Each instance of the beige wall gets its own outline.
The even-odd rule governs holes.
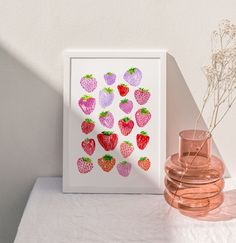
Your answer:
[[[86,48],[105,49],[167,49],[170,55],[168,59],[168,154],[177,150],[177,135],[179,130],[191,127],[198,110],[195,101],[199,104],[206,82],[201,72],[200,67],[208,62],[208,56],[210,48],[210,33],[221,19],[229,18],[236,24],[236,0],[106,0],[40,0],[36,1],[28,0],[0,0],[0,109],[1,113],[0,126],[0,242],[6,243],[12,242],[24,207],[31,188],[36,177],[48,175],[61,175],[62,167],[62,51],[66,49]],[[231,175],[236,173],[233,169],[234,159],[236,157],[235,140],[236,131],[234,127],[236,115],[236,106],[215,134],[215,142],[222,156],[230,167],[229,171]]]

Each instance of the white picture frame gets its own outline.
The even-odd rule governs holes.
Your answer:
[[[125,51],[115,50],[117,51],[83,50],[68,50],[64,52],[64,88],[63,95],[64,99],[63,112],[63,193],[135,193],[162,194],[164,189],[164,165],[166,158],[166,51],[160,50],[141,50]],[[76,161],[73,156],[77,153],[83,153],[80,147],[82,139],[80,139],[79,129],[75,125],[75,120],[79,127],[82,120],[81,115],[75,106],[75,99],[79,98],[75,92],[87,92],[77,85],[80,83],[80,79],[84,74],[83,70],[87,70],[90,63],[93,68],[98,68],[93,70],[95,73],[105,65],[112,67],[117,67],[122,68],[127,61],[127,69],[131,62],[138,63],[146,70],[151,65],[153,74],[154,80],[148,82],[157,82],[154,86],[151,84],[152,87],[157,87],[157,89],[152,91],[151,96],[153,104],[152,110],[158,110],[157,125],[153,125],[150,132],[153,137],[155,136],[155,143],[150,151],[154,152],[158,151],[157,155],[157,164],[153,161],[151,166],[159,166],[150,176],[145,171],[141,170],[136,175],[132,174],[132,178],[128,179],[125,177],[123,181],[114,174],[113,176],[102,177],[100,173],[94,174],[94,178],[89,174],[82,174],[75,172],[76,168]],[[130,162],[133,163],[132,168],[138,168],[136,162]],[[96,161],[93,161],[94,167],[98,166]],[[115,114],[119,112],[112,108]],[[105,82],[100,79],[96,82]],[[119,79],[122,79],[119,73]],[[119,80],[116,82],[125,82]],[[115,174],[115,165],[113,170]],[[96,106],[100,105],[97,102]],[[152,114],[153,120],[155,118]],[[142,75],[145,77],[145,73]],[[143,180],[143,183],[139,182]]]

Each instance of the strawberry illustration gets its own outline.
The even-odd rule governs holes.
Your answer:
[[[144,108],[140,108],[142,109],[137,110],[135,114],[135,116],[137,124],[139,127],[143,127],[148,123],[151,118],[151,113],[147,110],[149,109]]]
[[[142,105],[146,104],[150,97],[150,91],[149,93],[148,89],[140,88],[136,90],[135,89],[134,95],[136,100],[138,104]]]
[[[142,74],[141,70],[140,70],[137,68],[131,68],[129,69],[128,69],[125,73],[123,77],[125,81],[129,83],[130,85],[134,86],[138,86],[140,83],[142,78]]]
[[[141,157],[138,162],[138,166],[142,169],[146,171],[149,170],[149,169],[151,165],[151,164],[150,160],[146,157]]]
[[[114,98],[114,94],[113,89],[112,89],[108,87],[109,88],[105,88],[99,91],[99,102],[101,106],[102,107],[104,108],[112,104]]]
[[[142,150],[145,148],[148,143],[150,138],[146,132],[145,131],[141,131],[140,133],[136,135],[136,139],[138,148]]]
[[[93,76],[92,74],[88,74],[84,76],[83,76],[80,81],[81,86],[88,92],[91,92],[95,90],[97,86],[97,81]]]
[[[79,172],[83,174],[88,173],[93,169],[93,164],[92,160],[88,157],[82,157],[77,160],[77,165]]]
[[[117,169],[119,174],[124,177],[128,177],[130,173],[132,166],[132,164],[126,161],[123,161],[118,164],[117,165]]]
[[[125,112],[127,114],[128,114],[132,111],[133,107],[133,102],[131,100],[127,99],[122,99],[120,102],[119,106],[121,110]]]
[[[118,142],[118,138],[117,134],[114,133],[110,131],[103,131],[103,132],[97,135],[97,138],[99,142],[104,149],[105,150],[107,151],[114,150]]]
[[[100,167],[101,167],[103,171],[108,172],[112,170],[116,162],[115,158],[108,154],[105,155],[101,158],[98,159],[98,163]]]
[[[86,139],[82,141],[81,145],[86,153],[89,155],[92,155],[94,153],[95,149],[95,140],[91,138],[89,139],[90,138],[86,138]]]
[[[118,124],[122,134],[125,136],[129,135],[131,132],[134,126],[134,124],[133,120],[132,120],[128,117],[126,117],[124,118],[120,120],[119,120]]]
[[[126,96],[127,95],[129,91],[129,87],[125,84],[119,84],[117,87],[119,92],[121,96]]]
[[[93,120],[89,118],[87,118],[82,122],[81,127],[81,129],[83,133],[88,134],[93,131],[93,130],[95,126],[95,124]]]
[[[78,104],[82,110],[85,114],[90,114],[94,111],[96,103],[95,97],[94,99],[93,97],[86,95],[85,95],[79,99]]]
[[[103,111],[105,112],[101,112],[99,116],[99,120],[102,125],[108,128],[112,128],[114,124],[114,117],[112,113],[108,111]]]
[[[104,76],[105,82],[108,84],[106,85],[111,85],[115,83],[116,79],[116,75],[114,73],[110,72],[109,72],[105,74]]]
[[[132,143],[128,141],[125,141],[121,143],[120,146],[120,151],[123,157],[125,158],[129,157],[132,153],[134,149],[133,145]]]

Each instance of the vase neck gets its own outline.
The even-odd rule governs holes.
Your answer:
[[[206,158],[210,158],[211,156],[211,144],[212,142],[210,133],[206,131],[202,130],[185,130],[179,133],[179,154],[180,160],[185,160],[183,159],[187,156],[201,156]]]

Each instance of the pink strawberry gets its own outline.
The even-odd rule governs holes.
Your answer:
[[[132,120],[128,117],[126,117],[124,118],[120,120],[119,120],[118,124],[122,134],[125,136],[129,135],[131,132],[134,126],[134,124],[133,120]]]
[[[122,99],[120,102],[119,106],[121,110],[125,112],[127,114],[128,114],[132,111],[133,107],[133,102],[130,100],[126,99]]]
[[[136,121],[138,126],[140,127],[144,127],[149,121],[151,118],[151,113],[147,110],[149,109],[144,108],[142,108],[138,110],[135,114]]]
[[[134,95],[137,102],[137,103],[141,105],[146,104],[150,97],[150,91],[149,93],[148,89],[140,88],[136,90],[135,89]]]
[[[120,151],[123,157],[125,158],[129,157],[132,153],[134,149],[133,145],[132,143],[128,141],[125,141],[121,143],[120,146]]]
[[[85,95],[79,99],[78,104],[82,110],[85,114],[90,114],[94,111],[96,103],[95,97],[94,99],[93,97],[86,95]]]
[[[99,116],[99,120],[102,125],[108,128],[112,128],[114,124],[114,117],[112,113],[108,111],[104,111],[106,112],[101,112]]]
[[[130,173],[132,166],[132,164],[126,161],[123,161],[117,164],[117,169],[119,174],[124,177],[128,177]]]
[[[84,76],[83,76],[80,81],[81,86],[88,92],[91,92],[95,90],[97,86],[97,81],[93,76],[92,74],[88,74]]]
[[[82,141],[81,145],[86,153],[89,155],[92,155],[94,153],[95,149],[95,140],[91,138],[89,139],[90,138],[86,138],[86,139]]]
[[[82,157],[77,160],[77,165],[79,172],[83,174],[88,173],[93,169],[93,163],[89,157]]]

